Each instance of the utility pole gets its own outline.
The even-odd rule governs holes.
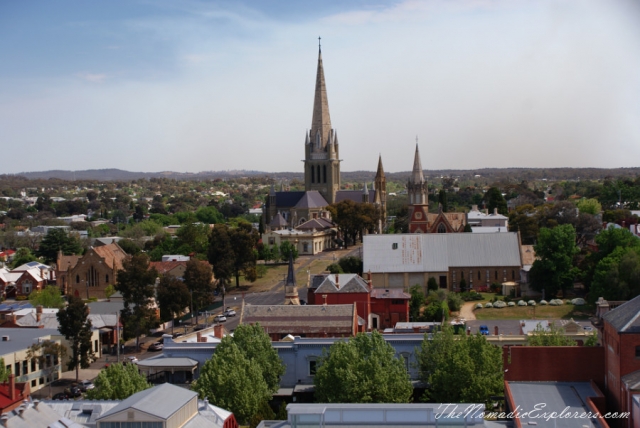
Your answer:
[[[120,328],[119,323],[119,314],[120,313],[116,312],[116,338],[117,358],[117,363],[120,363],[120,340],[119,336],[120,336],[119,332]]]

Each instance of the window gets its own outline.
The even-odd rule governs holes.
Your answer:
[[[477,277],[478,275],[478,279],[480,282],[481,278],[481,273],[479,269],[478,273]]]
[[[400,299],[392,299],[391,302],[392,305],[402,305],[406,302],[404,300]]]
[[[315,183],[315,167],[313,166],[311,166],[311,183]]]
[[[270,237],[269,240],[269,245],[274,245],[275,243],[275,239],[274,237]]]
[[[305,242],[303,244],[303,252],[306,252],[304,253],[308,252],[308,244],[309,243]]]
[[[438,226],[437,231],[437,233],[445,233],[447,232],[446,228],[444,224],[440,223]]]
[[[39,380],[39,385],[43,385],[44,383],[44,377],[40,377]]]
[[[105,276],[105,283],[107,283],[108,285],[109,281],[109,276],[107,273]]]
[[[25,359],[22,363],[22,371],[23,375],[29,374],[28,373],[28,361],[26,360]]]
[[[317,369],[317,361],[314,359],[312,359],[308,361],[309,367],[309,376],[315,376]]]
[[[635,349],[635,356],[636,358],[640,358],[640,346],[636,346]]]
[[[495,278],[493,279],[498,280],[498,273],[496,269],[495,274]]]
[[[512,270],[511,274],[512,272],[512,280],[515,280],[515,270]]]
[[[398,249],[398,243],[392,243],[392,249],[394,250]]]
[[[31,372],[37,371],[36,370],[36,359],[31,359]]]
[[[76,275],[76,284],[79,284],[80,280],[79,275]]]
[[[23,293],[26,294],[30,294],[31,292],[31,284],[29,282],[25,282],[23,285]]]
[[[36,387],[37,385],[37,383],[35,379],[31,381],[31,387]]]
[[[323,165],[323,183],[326,183],[327,181],[326,175],[327,170],[326,169],[326,165]]]
[[[20,376],[20,364],[19,362],[15,362],[15,376]]]

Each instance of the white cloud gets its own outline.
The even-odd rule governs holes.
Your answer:
[[[107,78],[107,74],[97,73],[77,73],[76,76],[86,81],[94,83],[101,83]]]

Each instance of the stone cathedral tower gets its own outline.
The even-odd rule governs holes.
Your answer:
[[[340,165],[338,140],[336,131],[331,127],[331,123],[323,67],[321,49],[319,51],[311,131],[307,133],[305,140],[305,158],[304,163],[305,191],[317,190],[329,204],[336,202],[336,194],[340,187]]]

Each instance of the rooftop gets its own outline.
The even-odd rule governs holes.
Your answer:
[[[35,343],[36,343],[38,338],[42,338],[45,340],[50,339],[52,335],[59,335],[58,329],[48,329],[40,328],[36,329],[28,328],[0,328],[0,338],[8,337],[7,341],[2,340],[0,347],[0,356],[14,353],[28,348]]]

